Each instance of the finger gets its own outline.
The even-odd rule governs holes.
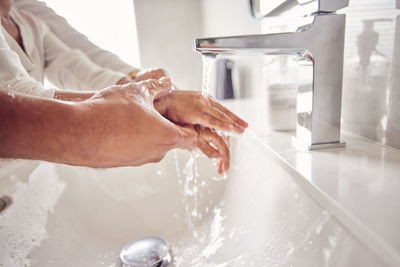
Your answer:
[[[213,116],[207,113],[202,113],[202,115],[198,117],[197,123],[207,127],[219,130],[226,131],[231,131],[234,129],[234,125],[233,127],[232,123],[221,121]]]
[[[217,170],[220,175],[224,174],[223,173],[223,163],[222,159],[219,159],[217,162]]]
[[[155,100],[159,99],[167,95],[171,92],[173,85],[171,79],[168,77],[162,77],[159,81],[162,88],[161,90],[157,91],[157,93],[154,97],[154,101]]]
[[[167,76],[166,71],[160,68],[155,68],[151,69],[148,69],[144,71],[137,76],[137,78],[142,80],[153,79],[157,79],[157,80]]]
[[[170,77],[165,76],[159,79],[159,81],[163,83],[163,82],[168,83],[172,85],[172,82]]]
[[[209,144],[215,146],[215,149],[220,153],[222,161],[224,165],[224,171],[226,171],[229,169],[230,161],[230,156],[229,149],[223,138],[214,132],[213,132],[209,130],[211,129],[207,128],[205,129],[200,131],[200,138],[204,138]]]
[[[198,143],[198,148],[209,158],[220,158],[221,156],[219,152],[214,148],[203,138],[199,138]]]
[[[156,68],[158,69],[152,69],[150,70],[151,76],[154,79],[161,79],[162,77],[166,77],[168,76],[165,70],[160,68]]]
[[[235,122],[245,129],[246,128],[248,127],[248,123],[243,120],[236,115],[228,109],[212,98],[210,98],[210,102],[212,106],[219,109]]]
[[[240,125],[234,121],[226,114],[218,109],[210,105],[208,109],[205,110],[205,111],[208,115],[213,117],[220,121],[222,123],[229,126],[226,127],[230,128],[230,131],[234,130],[235,132],[242,133],[244,130],[243,126]],[[216,126],[216,125],[212,126],[209,126],[209,127],[217,129]],[[223,130],[225,129],[220,129]]]
[[[144,70],[138,73],[135,78],[135,81],[139,82],[142,81],[150,79],[159,79],[163,77],[168,76],[165,70],[158,68],[154,69],[150,69]]]
[[[142,83],[148,84],[147,85],[147,89],[153,101],[163,97],[169,94],[171,89],[172,84],[170,79],[166,77],[160,80],[150,79],[140,83]]]

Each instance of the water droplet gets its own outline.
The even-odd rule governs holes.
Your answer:
[[[193,217],[197,217],[198,215],[198,214],[197,210],[193,210],[191,214],[192,214]]]

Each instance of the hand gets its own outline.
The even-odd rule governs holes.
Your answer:
[[[135,81],[130,79],[129,77],[123,77],[115,84],[118,85],[123,85],[129,83],[134,83]]]
[[[199,92],[176,90],[169,94],[156,100],[154,103],[155,108],[165,117],[178,124],[199,124],[211,128],[224,131],[234,131],[238,133],[243,133],[248,126],[248,124],[226,108],[216,101],[211,97],[203,97]]]
[[[97,125],[88,128],[91,129],[98,129],[92,133],[96,142],[96,148],[91,157],[92,165],[96,167],[107,167],[132,165],[136,166],[151,162],[159,162],[169,150],[175,148],[194,149],[197,144],[197,133],[192,129],[181,127],[169,121],[163,117],[154,109],[153,104],[154,99],[164,95],[169,92],[170,86],[170,82],[167,78],[160,81],[154,80],[149,80],[137,83],[131,83],[121,86],[112,86],[98,92],[92,97],[84,102],[91,112],[88,121]]]
[[[184,91],[176,90],[154,102],[155,108],[165,117],[178,124],[185,124],[193,125],[198,135],[198,140],[197,144],[199,149],[208,157],[217,159],[217,169],[220,174],[229,170],[230,160],[230,156],[229,149],[224,139],[216,133],[214,129],[229,131],[235,131],[241,134],[248,126],[248,124],[210,97],[204,97],[199,93],[191,91]]]
[[[134,80],[140,82],[138,81],[142,81],[150,79],[160,79],[163,77],[168,77],[168,74],[167,76],[166,71],[160,68],[157,68],[153,69],[148,69],[140,71],[135,77]]]

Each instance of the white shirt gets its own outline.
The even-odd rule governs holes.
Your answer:
[[[112,71],[101,67],[93,63],[79,50],[69,48],[64,44],[52,33],[47,25],[39,19],[30,14],[13,8],[10,13],[10,16],[19,27],[25,51],[19,45],[8,33],[5,28],[1,25],[0,38],[0,87],[3,89],[45,97],[54,97],[55,88],[44,88],[43,81],[45,75],[56,87],[72,90],[97,90],[114,84],[124,76],[124,74]]]
[[[26,11],[36,16],[46,23],[54,34],[64,43],[70,47],[83,51],[90,59],[93,62],[100,66],[126,74],[138,69],[125,63],[119,57],[112,53],[102,49],[90,42],[86,36],[77,31],[62,17],[58,15],[42,1],[32,0],[14,0],[13,6],[21,10]],[[64,2],[69,0],[60,0]]]

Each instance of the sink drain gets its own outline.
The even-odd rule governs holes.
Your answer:
[[[167,241],[161,238],[155,237],[146,237],[130,243],[123,248],[120,254],[120,257],[124,267],[161,267],[168,266],[172,261],[172,255],[171,251],[170,246]]]

